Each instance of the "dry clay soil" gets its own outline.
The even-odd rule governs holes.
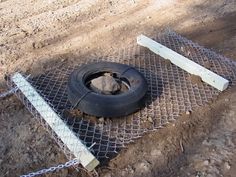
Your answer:
[[[34,75],[59,63],[69,63],[88,58],[96,52],[107,55],[120,47],[124,47],[134,42],[136,36],[142,33],[149,35],[157,34],[161,29],[169,27],[186,37],[232,59],[236,59],[236,0],[230,0],[118,0],[103,1],[99,0],[26,0],[22,1],[16,0],[0,0],[0,93],[7,89],[4,75],[18,69]],[[185,176],[203,177],[218,176],[236,176],[236,88],[231,88],[224,92],[215,100],[207,106],[195,111],[188,117],[184,116],[180,118],[174,123],[158,131],[146,135],[124,149],[105,166],[99,167],[97,170],[100,176]],[[0,100],[0,177],[14,177],[43,168],[53,166],[67,161],[65,156],[43,128],[32,116],[14,95]],[[67,168],[46,176],[88,176],[84,172],[77,173],[73,168]]]

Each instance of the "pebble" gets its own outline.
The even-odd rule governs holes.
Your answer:
[[[148,117],[148,121],[152,123],[153,123],[153,119],[150,117]]]
[[[44,44],[41,42],[33,42],[32,45],[34,49],[38,49],[44,47]]]
[[[205,160],[203,163],[203,165],[208,166],[209,164],[209,160]]]
[[[104,118],[102,117],[98,119],[99,123],[104,123]]]
[[[191,54],[191,52],[189,51],[187,51],[187,56],[190,56]]]
[[[190,115],[191,113],[191,111],[186,111],[185,113],[186,115]]]
[[[137,163],[134,165],[134,168],[137,173],[138,172],[142,173],[143,172],[148,172],[150,169],[150,164],[145,160],[142,161]]]
[[[230,166],[229,162],[225,162],[224,164],[224,168],[227,170],[230,170],[231,166]]]

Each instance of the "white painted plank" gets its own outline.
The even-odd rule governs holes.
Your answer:
[[[21,74],[17,73],[15,73],[12,77],[12,81],[15,83],[18,88],[30,102],[39,113],[41,116],[48,124],[61,140],[75,156],[80,162],[88,171],[92,171],[99,163],[99,162],[87,148],[73,132],[69,128],[62,120],[47,103],[37,92],[31,85]]]
[[[165,59],[167,59],[177,66],[190,73],[191,74],[195,75],[200,76],[202,80],[212,86],[221,91],[225,90],[228,87],[229,81],[213,72],[209,70],[189,59],[166,47],[155,41],[143,35],[141,35],[137,37],[137,43],[140,45],[148,48],[153,52],[159,55]]]

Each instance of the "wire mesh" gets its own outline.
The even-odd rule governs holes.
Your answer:
[[[80,138],[87,147],[96,142],[92,149],[93,154],[99,159],[101,163],[108,159],[113,157],[122,147],[140,137],[145,133],[162,127],[166,124],[175,120],[182,114],[188,111],[192,111],[199,107],[207,104],[219,94],[220,92],[214,88],[204,83],[196,83],[191,80],[191,75],[141,46],[132,45],[115,53],[108,57],[98,56],[89,60],[79,61],[77,66],[59,66],[52,70],[46,71],[38,76],[27,78],[31,84],[61,118],[74,132],[78,138]],[[97,118],[83,113],[78,110],[74,110],[67,97],[67,81],[69,76],[75,68],[77,68],[83,64],[101,61],[109,61],[126,64],[134,67],[144,75],[148,83],[148,91],[145,108],[142,109],[135,113],[125,117],[115,119],[105,118]],[[153,39],[218,74],[229,80],[231,86],[235,83],[236,75],[236,64],[229,59],[215,53],[169,30],[159,34]],[[55,139],[69,159],[73,159],[74,156],[54,133],[35,109],[19,90],[17,95],[29,111],[33,114]],[[15,87],[14,82],[9,82],[10,87]]]

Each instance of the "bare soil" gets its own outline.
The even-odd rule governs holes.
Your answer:
[[[26,0],[22,1],[14,0],[0,0],[0,92],[8,89],[4,80],[4,75],[19,69],[31,74],[37,74],[59,63],[66,63],[88,58],[96,52],[105,55],[114,52],[117,48],[126,46],[135,41],[136,36],[142,33],[149,35],[158,33],[161,29],[169,27],[186,37],[231,58],[236,58],[236,4],[235,0],[150,0],[112,0],[108,1],[72,0]],[[100,176],[182,176],[192,176],[196,177],[211,176],[235,176],[236,160],[236,88],[231,88],[224,92],[215,100],[207,106],[181,117],[175,122],[158,131],[146,135],[124,149],[106,166],[99,167],[97,170]],[[43,128],[25,108],[14,95],[0,100],[0,176],[17,176],[68,161],[65,156]],[[86,176],[86,174],[76,172],[70,167],[46,176]]]

